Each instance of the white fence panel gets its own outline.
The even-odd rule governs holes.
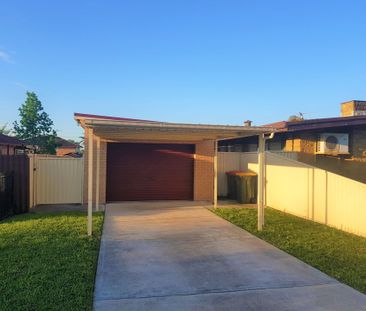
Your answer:
[[[34,197],[34,205],[43,204],[63,204],[82,203],[83,181],[83,172],[84,166],[82,158],[54,157],[35,155],[37,156],[33,156],[35,172],[33,177],[34,185],[33,189]]]
[[[240,159],[241,153],[231,152],[219,152],[218,155],[218,196],[226,196],[227,194],[227,181],[225,172],[229,171],[240,170]]]
[[[236,170],[240,170],[244,171],[249,170],[257,171],[257,152],[249,152],[245,153],[237,152],[219,152],[218,155],[218,196],[227,196],[227,181],[226,172]]]
[[[366,237],[366,184],[320,169],[313,167],[303,163],[268,152],[267,155],[266,178],[266,205],[276,209],[353,233]],[[227,195],[227,181],[225,173],[228,167],[240,170],[249,170],[257,171],[257,153],[218,153],[219,165],[218,169],[219,173],[218,190],[219,195],[223,196]],[[225,163],[227,160],[229,164]]]

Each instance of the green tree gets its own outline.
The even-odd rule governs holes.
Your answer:
[[[26,92],[27,97],[25,102],[19,109],[19,113],[20,119],[19,124],[16,120],[14,123],[14,131],[17,137],[24,140],[29,144],[34,146],[36,153],[56,154],[56,141],[55,143],[56,136],[56,132],[53,128],[53,122],[44,110],[41,102],[34,92]]]

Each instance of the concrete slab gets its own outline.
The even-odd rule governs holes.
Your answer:
[[[180,296],[154,297],[138,299],[104,300],[95,302],[95,309],[99,310],[118,311],[122,310],[137,311],[183,311],[187,310],[206,311],[230,311],[234,310],[249,311],[321,311],[330,310],[335,311],[358,310],[365,310],[363,303],[358,294],[352,292],[347,294],[343,299],[339,299],[339,296],[344,296],[344,292],[349,290],[340,284],[325,285],[304,287],[270,289],[247,291],[227,292]]]
[[[94,310],[337,310],[366,310],[366,296],[338,282],[317,270],[222,219],[195,202],[136,202],[107,205],[97,273],[94,302]]]

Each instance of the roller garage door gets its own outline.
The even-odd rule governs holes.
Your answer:
[[[116,201],[151,200],[193,200],[193,194],[194,145],[180,144],[151,144],[129,143],[108,143],[107,148],[107,201],[111,202]]]

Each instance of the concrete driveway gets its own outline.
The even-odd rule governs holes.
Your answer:
[[[96,280],[94,303],[95,310],[140,310],[242,310],[271,311],[283,310],[309,311],[366,310],[366,296],[340,283],[311,267],[213,214],[202,206],[198,206],[192,202],[133,202],[107,205]]]

